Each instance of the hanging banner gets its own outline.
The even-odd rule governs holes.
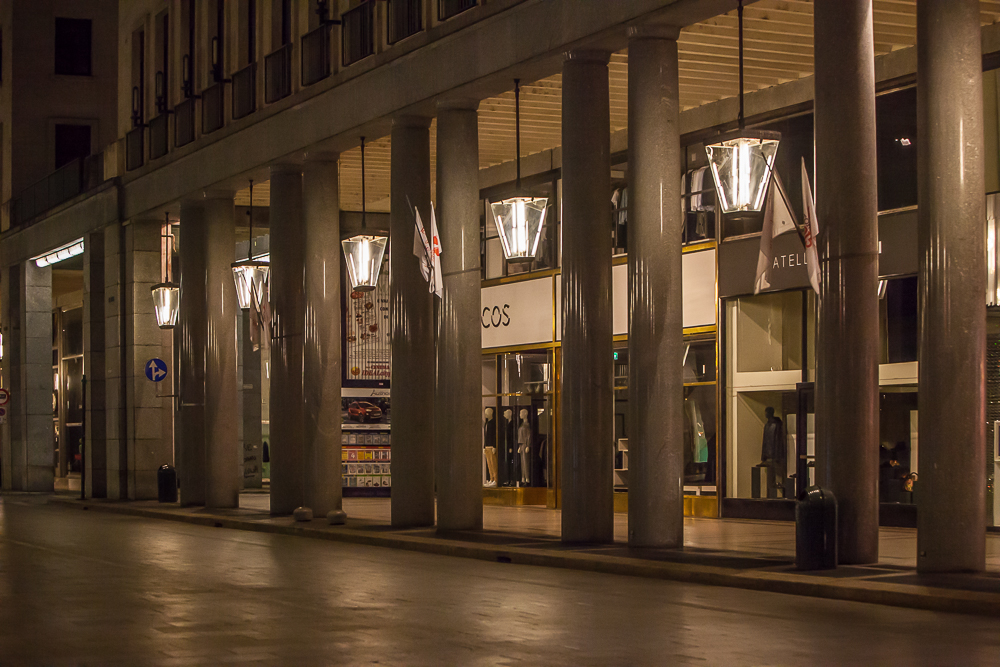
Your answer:
[[[343,329],[344,342],[343,373],[345,386],[387,386],[391,375],[391,352],[389,336],[389,261],[384,261],[376,289],[367,292],[351,291],[349,281],[344,279],[341,286],[345,293]]]

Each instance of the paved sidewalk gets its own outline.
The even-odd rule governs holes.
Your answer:
[[[794,569],[794,527],[791,523],[687,518],[684,550],[630,549],[625,541],[626,515],[616,515],[616,543],[611,545],[563,545],[558,538],[560,516],[558,511],[529,507],[484,507],[484,531],[438,534],[433,528],[400,530],[389,527],[389,499],[344,499],[348,520],[345,526],[328,526],[324,520],[298,523],[287,517],[270,517],[268,494],[242,493],[240,510],[209,510],[152,502],[81,501],[67,496],[53,496],[52,501],[85,508],[237,529],[294,535],[485,560],[602,572],[923,609],[1000,616],[1000,535],[988,536],[990,572],[980,575],[919,575],[914,571],[915,530],[882,528],[881,563],[871,566],[845,566],[832,571],[802,572]]]

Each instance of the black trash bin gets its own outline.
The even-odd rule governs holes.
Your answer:
[[[837,502],[831,491],[815,486],[809,488],[796,505],[796,568],[804,570],[834,569],[837,564]]]
[[[178,498],[177,485],[177,476],[174,467],[167,465],[163,465],[157,470],[158,494],[158,501],[162,503],[165,502],[177,502]]]

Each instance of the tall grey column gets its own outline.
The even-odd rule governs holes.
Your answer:
[[[304,464],[303,328],[305,319],[304,266],[305,238],[302,205],[302,170],[298,165],[276,165],[271,168],[270,193],[270,299],[272,310],[272,325],[270,394],[270,446],[269,450],[271,475],[270,514],[289,514],[304,503]]]
[[[437,522],[439,531],[482,529],[481,377],[482,373],[480,307],[480,226],[478,133],[477,100],[451,100],[440,103],[437,127],[437,196],[442,252],[441,257],[444,291],[438,314],[437,369],[435,453],[437,488]]]
[[[206,501],[205,372],[205,350],[207,343],[207,266],[206,261],[207,227],[203,200],[182,201],[179,248],[180,262],[180,308],[178,325],[180,329],[179,370],[179,402],[180,422],[178,446],[178,474],[180,486],[179,500],[183,506],[204,505]]]
[[[181,503],[185,505],[203,504],[215,508],[237,508],[241,472],[237,439],[236,332],[238,309],[231,269],[235,239],[234,202],[232,192],[207,193],[200,199],[182,204],[180,242],[181,266],[181,304],[180,397],[181,415],[180,462]]]
[[[304,410],[303,444],[304,476],[304,505],[311,508],[317,517],[325,516],[332,522],[343,523],[341,459],[341,262],[338,156],[333,153],[308,155],[304,170],[303,189],[305,296],[305,323],[303,343],[303,388]]]
[[[563,249],[562,292],[562,452],[561,456],[562,504],[562,540],[566,542],[613,542],[613,399],[611,273],[612,245],[607,223],[610,219],[610,125],[608,69],[609,53],[600,51],[571,51],[564,59],[562,78]]]
[[[628,408],[630,472],[628,537],[632,546],[683,547],[683,310],[680,194],[677,186],[681,171],[679,124],[677,27],[641,27],[629,29],[629,171],[628,283],[629,287],[629,403]]]
[[[429,118],[405,116],[393,119],[391,134],[391,189],[390,244],[394,249],[390,258],[391,383],[390,390],[392,417],[392,463],[391,522],[394,527],[431,526],[434,522],[433,414],[435,381],[435,359],[432,297],[420,272],[417,259],[412,253],[414,225],[410,204],[417,207],[429,229],[430,203]]]
[[[205,355],[205,421],[207,485],[206,490],[206,506],[220,508],[238,508],[242,468],[237,436],[238,390],[236,383],[237,337],[235,328],[240,314],[231,267],[235,248],[235,207],[232,193],[217,193],[205,200],[206,307],[208,316]]]
[[[979,3],[974,0],[919,0],[917,7],[917,87],[920,263],[919,284],[920,331],[919,352],[919,471],[917,565],[919,571],[982,571],[985,567],[985,284],[985,239],[982,70]]]
[[[816,202],[819,227],[818,248],[821,265],[821,289],[817,327],[816,427],[817,483],[833,492],[838,502],[838,560],[851,565],[878,561],[878,466],[879,436],[878,373],[879,351],[877,198],[872,0],[818,0],[815,4],[815,84]]]
[[[105,410],[106,401],[105,308],[106,299],[105,292],[104,231],[88,233],[85,239],[84,266],[83,274],[84,284],[84,365],[87,382],[86,389],[86,426],[84,448],[86,471],[86,498],[104,498],[107,494],[107,428]]]

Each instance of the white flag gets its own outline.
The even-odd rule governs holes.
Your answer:
[[[429,282],[432,276],[432,258],[431,251],[420,216],[419,210],[413,206],[415,226],[413,250],[413,254],[417,257],[421,273],[424,279]]]
[[[772,240],[780,235],[797,228],[797,223],[788,203],[788,199],[777,171],[774,171],[772,181],[766,201],[760,249],[754,288],[754,295],[770,287],[769,279],[773,261]]]
[[[431,247],[432,273],[433,279],[430,283],[430,291],[435,294],[440,298],[443,298],[443,283],[441,261],[442,248],[439,234],[436,222],[435,208],[431,203]]]
[[[810,282],[816,294],[820,294],[820,267],[816,244],[818,235],[818,222],[815,207],[815,202],[813,198],[805,163],[803,158],[801,164],[804,220],[803,231],[805,246],[805,256]]]

